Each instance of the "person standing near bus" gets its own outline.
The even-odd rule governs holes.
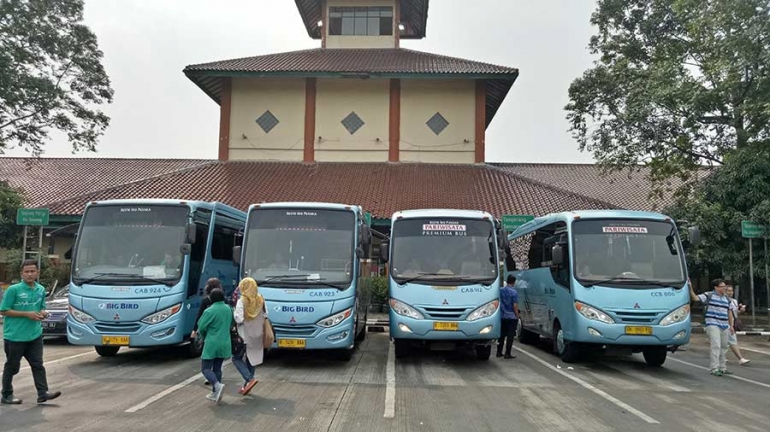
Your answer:
[[[730,299],[731,305],[730,312],[733,316],[733,329],[735,330],[728,335],[728,345],[730,349],[739,360],[739,365],[745,365],[751,361],[743,357],[738,344],[737,335],[735,331],[740,331],[741,329],[738,314],[745,311],[745,305],[739,304],[737,299],[734,298],[734,289],[732,285],[728,284],[725,292]]]
[[[518,294],[514,287],[516,279],[513,275],[509,275],[506,281],[506,285],[502,288],[500,293],[501,325],[501,331],[498,343],[496,357],[503,357],[503,344],[505,344],[505,359],[512,359],[517,357],[511,354],[513,341],[518,323],[518,319],[520,318],[518,304]]]
[[[233,314],[231,309],[225,302],[224,292],[220,289],[213,289],[210,295],[212,304],[203,314],[198,324],[198,330],[204,342],[203,352],[201,356],[201,367],[203,375],[212,386],[213,392],[205,397],[218,403],[221,399],[224,387],[222,380],[222,366],[224,361],[231,356],[232,348],[230,334],[230,330],[233,320]]]
[[[21,404],[22,400],[14,397],[12,383],[13,377],[20,371],[20,362],[22,357],[26,359],[31,369],[35,386],[38,394],[37,403],[44,403],[60,396],[61,392],[49,392],[45,368],[43,362],[43,342],[41,321],[48,317],[49,313],[45,309],[45,301],[46,295],[45,288],[37,282],[39,270],[37,261],[29,260],[23,262],[21,271],[22,282],[11,286],[5,292],[0,308],[0,313],[5,317],[3,330],[4,346],[6,360],[3,371],[2,380],[2,390],[0,402],[4,404]]]
[[[241,293],[241,298],[237,301],[234,313],[238,334],[245,344],[245,349],[233,356],[233,363],[244,379],[245,384],[238,392],[243,395],[247,395],[258,382],[254,377],[255,367],[263,363],[264,347],[263,349],[264,321],[268,318],[264,299],[258,292],[258,287],[256,281],[248,276],[241,281],[238,288]]]
[[[710,346],[710,373],[715,376],[720,376],[732,373],[726,370],[726,355],[728,348],[728,336],[733,333],[733,316],[730,312],[731,306],[730,298],[726,295],[727,284],[721,279],[716,279],[712,281],[713,292],[696,295],[692,284],[688,279],[688,284],[690,288],[690,296],[693,301],[701,301],[704,305],[705,331],[709,338]]]

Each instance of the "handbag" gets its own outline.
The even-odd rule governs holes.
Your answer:
[[[237,325],[234,321],[230,331],[231,345],[231,349],[232,355],[238,357],[242,357],[244,350],[245,352],[246,345],[244,341],[238,333],[237,329]]]
[[[274,331],[269,319],[265,317],[264,321],[263,338],[263,348],[267,349],[271,347],[275,340],[275,336]]]

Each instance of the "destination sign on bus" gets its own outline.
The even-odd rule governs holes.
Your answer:
[[[643,234],[647,234],[648,232],[647,227],[619,226],[610,226],[608,227],[606,226],[601,229],[605,233],[626,233]]]
[[[466,225],[460,223],[456,221],[429,221],[429,223],[422,225],[423,236],[466,236]]]

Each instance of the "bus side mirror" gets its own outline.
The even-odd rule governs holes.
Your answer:
[[[233,249],[232,256],[232,260],[234,265],[237,266],[240,264],[240,260],[242,251],[242,247],[240,246],[234,246]]]
[[[689,236],[689,240],[690,244],[694,245],[698,245],[699,244],[701,240],[699,227],[695,226],[697,227],[689,227],[688,230]]]
[[[362,240],[361,240],[363,248],[368,249],[371,244],[372,236],[371,228],[367,225],[363,224],[365,225],[362,225]]]
[[[552,248],[552,261],[554,265],[560,266],[564,264],[564,251],[561,245],[554,245]]]
[[[186,239],[185,243],[194,244],[196,241],[196,236],[197,232],[196,225],[195,223],[187,223],[186,228],[186,234],[185,232]]]
[[[380,259],[384,262],[388,262],[389,254],[389,244],[387,243],[384,243],[380,244]]]
[[[183,255],[189,255],[191,252],[191,244],[187,243],[185,243],[180,246],[180,253]]]

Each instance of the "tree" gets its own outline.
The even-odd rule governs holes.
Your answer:
[[[66,133],[74,151],[81,150],[95,151],[98,139],[108,126],[110,118],[95,107],[105,103],[111,103],[113,94],[109,79],[101,63],[103,54],[98,48],[96,36],[83,23],[83,0],[0,0],[0,154],[4,148],[15,146],[22,148],[38,157],[52,129]]]
[[[20,193],[16,190],[12,188],[4,181],[0,181],[0,248],[11,248],[20,247],[22,243],[23,230],[21,226],[16,225],[16,215],[17,209],[23,205],[23,199]]]
[[[675,176],[688,183],[701,165],[720,165],[734,149],[770,142],[770,2],[766,0],[600,0],[590,22],[599,29],[590,41],[589,50],[599,57],[593,67],[571,83],[566,109],[571,131],[582,151],[590,151],[601,166],[611,171],[632,165],[644,164],[650,166],[652,179],[656,185]]]
[[[689,253],[690,264],[694,266],[711,263],[723,268],[726,273],[734,275],[745,275],[749,274],[748,249],[746,240],[741,237],[741,220],[752,220],[770,227],[770,145],[753,144],[736,150],[725,157],[724,164],[697,187],[694,194],[687,197],[681,197],[678,203],[665,212],[677,220],[684,219],[701,228],[703,241],[693,253]],[[755,248],[755,260],[761,264],[764,259],[762,248]],[[756,265],[755,276],[761,276],[764,270],[762,265]]]

